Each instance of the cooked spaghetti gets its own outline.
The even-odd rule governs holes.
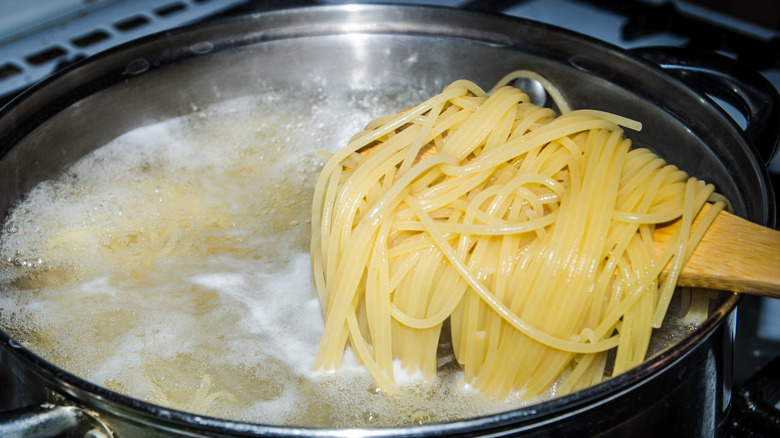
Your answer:
[[[440,94],[407,111],[376,119],[326,162],[314,192],[311,253],[316,286],[325,316],[325,327],[314,368],[338,369],[348,344],[384,390],[397,391],[394,374],[395,360],[407,371],[434,377],[440,334],[448,318],[455,356],[463,368],[465,380],[484,393],[502,397],[514,391],[527,399],[539,395],[558,380],[558,396],[594,384],[644,362],[652,329],[660,326],[674,290],[677,274],[702,233],[691,224],[705,202],[716,201],[701,226],[706,227],[725,204],[710,185],[694,179],[645,148],[632,148],[621,127],[638,130],[642,125],[617,115],[591,110],[570,110],[556,90],[543,81],[563,114],[533,104],[527,95],[507,83],[529,72],[516,72],[504,78],[489,94],[470,81],[454,81]],[[655,255],[652,237],[656,226],[680,219],[683,225],[663,254]],[[659,275],[668,266],[669,275]]]

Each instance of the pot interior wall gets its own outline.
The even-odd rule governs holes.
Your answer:
[[[682,88],[670,87],[660,73],[618,54],[555,34],[529,39],[527,47],[509,47],[493,43],[441,37],[358,33],[288,38],[244,45],[231,42],[208,47],[227,46],[202,56],[192,52],[200,35],[185,35],[164,44],[151,44],[152,53],[130,59],[104,59],[102,65],[123,69],[122,74],[107,80],[96,73],[96,81],[73,85],[74,77],[84,73],[77,69],[42,88],[38,94],[51,94],[70,104],[28,133],[0,163],[0,176],[5,187],[0,205],[3,211],[39,181],[46,179],[83,155],[131,129],[187,113],[226,99],[281,88],[352,90],[361,89],[376,90],[377,95],[408,86],[428,90],[432,96],[453,80],[466,78],[488,90],[501,76],[515,69],[529,69],[541,73],[561,89],[574,108],[591,108],[609,111],[641,121],[645,128],[640,132],[626,132],[639,145],[648,147],[693,175],[716,184],[719,191],[731,199],[737,213],[762,221],[761,206],[740,188],[755,186],[760,174],[744,151],[728,149],[742,140],[726,118]],[[553,49],[565,44],[577,44],[569,50],[578,55],[563,57]],[[546,54],[537,54],[544,43],[552,47]],[[37,123],[42,115],[35,114],[25,124]],[[6,120],[19,121],[12,108]],[[628,64],[622,71],[610,66]],[[120,81],[102,88],[103,82]],[[644,80],[635,79],[641,71]]]

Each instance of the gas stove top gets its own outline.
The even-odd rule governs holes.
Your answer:
[[[430,0],[426,1],[399,1],[394,3],[435,5],[501,13],[546,23],[588,35],[625,48],[652,46],[682,46],[719,52],[731,56],[761,72],[776,88],[780,89],[780,2],[772,0],[721,1],[585,0]],[[262,1],[230,0],[28,0],[24,2],[1,2],[0,11],[4,19],[0,21],[0,105],[27,87],[66,65],[124,42],[175,27],[228,15],[292,6],[348,3],[340,0]],[[734,384],[738,385],[770,361],[780,356],[780,301],[747,296],[739,306],[736,340]],[[769,168],[776,187],[780,186],[780,154],[776,154]],[[744,127],[745,119],[726,103],[721,104]]]

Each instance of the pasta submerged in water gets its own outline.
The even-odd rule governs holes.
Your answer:
[[[440,94],[407,111],[375,119],[325,164],[314,193],[311,252],[316,286],[325,316],[325,328],[314,368],[338,369],[348,344],[384,390],[397,392],[393,363],[398,360],[405,371],[435,376],[437,351],[443,325],[449,318],[453,349],[467,382],[482,392],[500,397],[516,391],[525,399],[536,397],[558,380],[558,396],[589,386],[644,362],[653,328],[660,326],[674,290],[677,273],[698,241],[691,223],[706,201],[717,201],[700,227],[706,227],[724,205],[711,186],[690,177],[645,148],[632,148],[619,125],[639,130],[639,123],[611,114],[588,110],[569,111],[561,101],[562,115],[532,103],[524,92],[506,84],[528,72],[516,72],[503,79],[490,94],[469,81],[454,81]],[[655,226],[678,219],[683,222],[677,235],[660,257],[655,254],[652,237]],[[669,265],[670,273],[661,279],[661,270]]]

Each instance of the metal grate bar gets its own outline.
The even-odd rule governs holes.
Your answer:
[[[0,102],[5,97],[14,94],[54,72],[61,66],[139,37],[201,20],[220,13],[241,3],[241,0],[104,0],[92,2],[89,6],[74,5],[69,9],[64,7],[48,9],[49,14],[59,14],[59,17],[40,17],[42,5],[31,2],[31,8],[38,8],[37,16],[28,15],[28,19],[36,21],[35,25],[26,29],[5,29],[5,34],[0,33]]]

